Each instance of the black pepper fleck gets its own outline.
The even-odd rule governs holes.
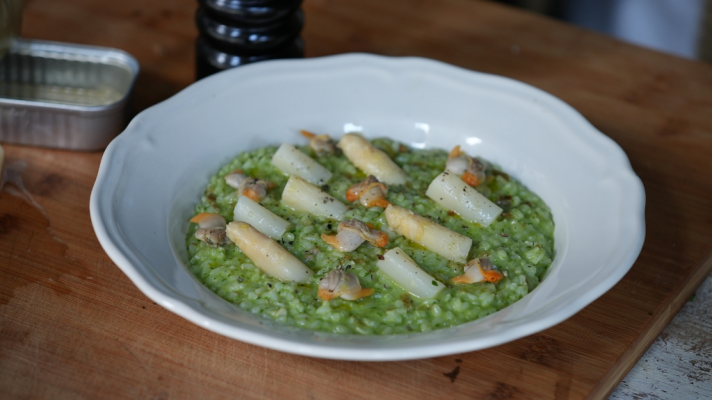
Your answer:
[[[454,383],[456,379],[459,374],[460,370],[460,366],[456,366],[454,370],[452,372],[448,373],[443,373],[443,375],[451,379],[451,383]]]
[[[268,285],[271,289],[272,288],[272,284],[268,283]]]

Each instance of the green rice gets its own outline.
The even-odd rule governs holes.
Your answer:
[[[209,289],[248,312],[286,324],[326,332],[358,334],[395,334],[428,331],[457,325],[489,315],[520,299],[536,287],[552,261],[554,254],[554,224],[550,210],[540,198],[496,167],[488,166],[486,183],[476,189],[504,209],[503,214],[487,228],[468,222],[442,208],[424,195],[428,185],[445,167],[448,152],[438,149],[415,150],[388,139],[376,139],[371,142],[385,152],[410,176],[408,182],[401,186],[390,186],[387,198],[393,204],[407,208],[473,240],[468,260],[485,254],[505,277],[495,284],[485,282],[457,286],[449,280],[463,273],[463,265],[449,260],[402,237],[392,237],[387,247],[377,248],[365,243],[353,252],[343,254],[320,239],[321,233],[334,234],[339,222],[292,210],[279,202],[288,177],[271,165],[271,159],[278,147],[267,147],[243,153],[219,170],[211,179],[195,212],[219,213],[231,222],[238,195],[235,189],[225,184],[224,175],[241,168],[246,175],[272,181],[276,185],[259,204],[294,224],[278,242],[316,273],[306,284],[280,281],[262,272],[232,243],[219,247],[211,247],[195,238],[196,224],[191,224],[186,240],[190,259],[190,269]],[[345,199],[346,188],[367,178],[341,154],[318,156],[307,146],[297,146],[335,174],[323,190],[350,207],[345,219],[355,218],[380,228],[387,226],[383,208],[366,208],[357,203],[351,204]],[[409,294],[379,270],[376,265],[377,257],[394,247],[400,247],[425,271],[447,286],[435,298],[421,299]],[[336,267],[357,275],[363,287],[376,289],[374,294],[356,301],[337,299],[322,301],[317,294],[319,280]]]

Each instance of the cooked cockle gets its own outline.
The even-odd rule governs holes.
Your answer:
[[[338,143],[338,147],[341,148],[345,156],[358,168],[369,175],[373,175],[382,182],[391,185],[400,185],[406,182],[407,176],[405,172],[384,152],[376,148],[367,140],[358,134],[354,133],[349,133],[344,135]]]
[[[471,157],[465,153],[461,151],[459,144],[450,153],[446,165],[446,170],[460,176],[463,181],[474,187],[478,186],[483,183],[486,177],[485,173],[486,165],[476,158]]]
[[[320,280],[318,294],[320,298],[327,301],[339,297],[346,300],[356,300],[373,294],[374,289],[366,288],[361,288],[359,280],[355,274],[346,272],[340,269],[334,269],[327,274]]]
[[[195,237],[200,240],[211,246],[217,246],[226,242],[226,220],[221,215],[213,213],[208,213],[202,212],[190,219],[190,222],[199,224],[199,228],[195,233]]]
[[[244,181],[249,177],[241,171],[243,170],[236,170],[228,174],[224,178],[226,183],[230,186],[236,189],[240,190]]]
[[[452,278],[452,282],[462,284],[466,284],[485,281],[496,283],[503,278],[503,274],[498,271],[496,267],[491,262],[488,257],[481,257],[471,260],[464,268],[464,274],[456,277]]]
[[[309,146],[317,155],[334,154],[337,149],[336,145],[329,135],[325,134],[317,135],[311,132],[304,130],[300,130],[301,134],[309,139]]]
[[[266,196],[268,188],[269,189],[275,186],[273,183],[261,179],[255,178],[249,178],[244,181],[244,185],[242,189],[242,194],[251,199],[257,202]]]
[[[385,209],[385,214],[389,227],[399,234],[450,260],[465,263],[472,244],[472,239],[468,237],[455,232],[438,224],[407,209],[391,204]]]
[[[369,228],[366,224],[359,220],[355,219],[341,221],[338,226],[338,235],[327,235],[323,233],[321,236],[324,241],[342,252],[350,252],[356,249],[366,240],[375,247],[385,247],[388,243],[388,235],[381,231]]]
[[[225,228],[199,228],[195,233],[195,237],[200,240],[211,246],[216,247],[222,244],[226,243],[226,232]]]
[[[353,202],[353,201],[358,200],[365,207],[380,207],[385,208],[391,203],[386,200],[386,197],[388,190],[386,185],[378,181],[378,179],[372,175],[369,175],[365,180],[349,187],[346,192],[346,199]]]
[[[239,170],[237,170],[225,176],[225,180],[228,185],[238,190],[239,194],[244,195],[257,202],[266,196],[267,190],[275,186],[273,183],[261,179],[249,177]]]
[[[220,214],[214,213],[202,212],[191,218],[190,222],[197,223],[200,228],[216,228],[220,227],[225,228],[226,224],[226,220]]]
[[[226,230],[228,238],[259,268],[266,273],[282,281],[291,281],[301,283],[306,282],[314,273],[298,259],[275,241],[257,230],[252,226],[245,222],[237,221],[229,223]]]

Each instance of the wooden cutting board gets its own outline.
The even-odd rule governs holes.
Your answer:
[[[275,352],[219,336],[174,315],[146,298],[106,256],[93,234],[87,204],[102,154],[6,146],[9,180],[0,197],[0,398],[309,398],[383,398],[572,399],[606,397],[712,269],[712,100],[712,67],[631,46],[551,20],[487,2],[467,0],[339,0],[305,0],[305,38],[308,57],[350,52],[425,56],[470,69],[508,76],[544,89],[568,102],[625,150],[645,186],[647,235],[642,253],[630,272],[609,292],[564,323],[530,337],[483,351],[416,361],[373,363],[321,360]],[[98,2],[90,0],[36,0],[26,2],[23,37],[118,47],[136,55],[143,69],[135,90],[135,112],[172,95],[193,81],[194,12],[197,4],[192,0]]]

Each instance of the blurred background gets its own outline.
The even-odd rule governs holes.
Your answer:
[[[687,58],[712,62],[712,28],[711,23],[712,1],[706,0],[495,0],[499,2],[526,9],[609,35],[630,43]]]
[[[24,12],[20,37],[128,49],[141,65],[141,71],[136,82],[132,114],[171,96],[196,80],[196,12],[200,4],[206,4],[208,0],[123,0],[119,2],[99,2],[88,0],[23,0]],[[450,25],[465,26],[468,18],[465,14],[459,21],[444,21],[437,13],[439,2],[431,0],[407,0],[383,3],[377,6],[360,4],[356,1],[346,1],[339,11],[328,5],[330,0],[283,0],[294,3],[303,10],[304,24],[299,34],[304,40],[304,56],[317,57],[343,52],[367,51],[385,55],[404,56],[413,54],[411,42],[428,43],[427,30],[400,25],[398,20],[379,22],[381,31],[365,32],[349,28],[350,14],[365,14],[376,17],[381,9],[401,9],[404,15],[427,8],[431,14],[421,23],[430,28],[449,30],[453,40],[465,40],[472,44],[460,58],[454,53],[441,52],[437,45],[421,55],[484,72],[508,76],[512,71],[491,68],[492,63],[482,57],[486,54],[499,54],[494,48],[504,48],[513,54],[525,51],[532,39],[519,33],[506,38],[506,42],[492,41],[492,25],[474,25],[461,32],[450,31]],[[499,3],[549,17],[552,24],[569,23],[583,27],[571,41],[583,40],[594,31],[628,42],[684,58],[712,62],[712,0],[470,0],[474,6],[464,8],[476,12],[475,2],[489,9],[487,3]],[[0,17],[10,14],[10,6],[20,0],[0,0]],[[574,46],[567,50],[566,58],[582,57]],[[524,80],[535,77],[537,71],[525,70]],[[310,13],[328,15],[328,19],[310,19]],[[9,28],[8,20],[0,18],[0,28]],[[320,43],[319,49],[309,46],[310,41]],[[619,50],[625,52],[638,51],[624,46]],[[101,13],[102,18],[97,20],[94,13]]]

